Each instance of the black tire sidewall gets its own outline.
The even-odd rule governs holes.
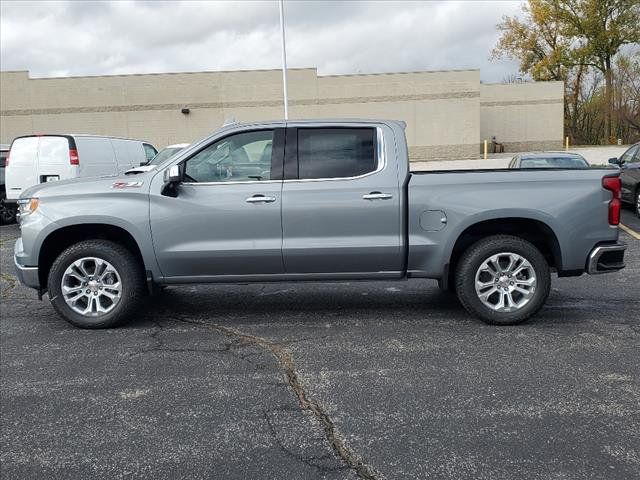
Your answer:
[[[550,271],[546,260],[540,251],[532,244],[520,238],[506,235],[500,235],[486,238],[477,242],[466,251],[458,265],[456,276],[456,291],[461,302],[467,310],[487,323],[497,325],[513,325],[524,322],[533,315],[544,305],[550,290]],[[533,297],[525,306],[514,312],[497,312],[484,305],[475,291],[475,276],[478,269],[483,262],[492,255],[507,252],[516,253],[531,263],[536,274],[537,284]]]
[[[104,240],[87,240],[71,246],[61,253],[55,261],[50,270],[48,278],[48,290],[50,300],[55,310],[68,322],[80,328],[108,328],[118,326],[128,318],[137,306],[141,292],[141,272],[137,259],[124,247],[116,243]],[[87,317],[74,312],[66,303],[61,292],[61,282],[64,272],[71,263],[83,257],[94,257],[102,259],[108,262],[117,270],[122,286],[121,299],[112,311],[99,317]]]

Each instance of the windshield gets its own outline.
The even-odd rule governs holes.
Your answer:
[[[578,156],[572,157],[563,156],[561,157],[545,157],[525,158],[521,160],[521,168],[573,168],[575,169],[588,168],[589,166],[586,160],[582,157]]]
[[[157,165],[161,163],[183,149],[182,147],[175,147],[173,148],[166,148],[160,151],[147,165]]]

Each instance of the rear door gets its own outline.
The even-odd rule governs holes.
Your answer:
[[[403,266],[401,219],[402,191],[394,161],[386,162],[389,151],[385,151],[382,129],[366,125],[357,126],[310,128],[301,125],[287,130],[285,161],[285,180],[283,184],[283,255],[286,274],[316,274],[339,277],[351,274],[355,276],[400,276]]]
[[[71,158],[70,151],[76,149],[75,144],[73,139],[65,136],[41,136],[38,148],[38,167],[37,171],[38,177],[38,183],[43,183],[77,177],[77,166]]]
[[[39,137],[35,136],[17,137],[13,142],[11,146],[8,166],[5,170],[6,192],[7,198],[13,200],[18,199],[23,190],[38,183],[38,171],[37,160]]]

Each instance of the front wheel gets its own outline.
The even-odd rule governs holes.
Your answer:
[[[550,292],[550,270],[546,260],[540,251],[531,243],[521,238],[508,235],[497,235],[482,239],[474,244],[465,251],[457,266],[455,279],[456,293],[465,309],[489,324],[504,325],[512,325],[522,323],[536,313],[544,304]]]
[[[48,288],[50,300],[57,313],[73,325],[82,328],[110,328],[121,324],[129,318],[139,304],[144,292],[144,278],[140,262],[128,249],[117,243],[105,240],[86,240],[71,246],[62,252],[51,267],[48,278]]]

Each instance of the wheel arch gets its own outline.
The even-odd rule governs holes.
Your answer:
[[[121,244],[131,252],[146,270],[145,262],[141,247],[132,234],[124,228],[116,225],[105,223],[83,223],[64,226],[52,231],[45,237],[40,246],[38,256],[38,273],[41,286],[46,286],[49,273],[54,261],[66,248],[83,240],[96,239],[109,240]]]
[[[562,272],[562,252],[558,238],[552,228],[546,223],[540,220],[527,217],[514,217],[493,218],[480,221],[467,226],[457,237],[448,257],[449,281],[455,271],[458,260],[467,248],[479,240],[490,236],[503,234],[516,236],[528,241],[541,251],[550,267],[556,268],[558,272]]]

